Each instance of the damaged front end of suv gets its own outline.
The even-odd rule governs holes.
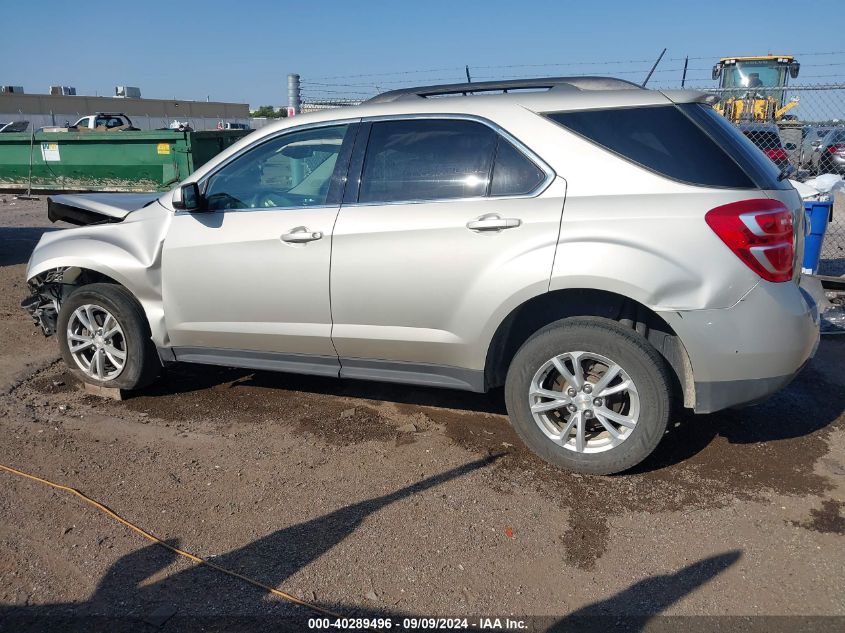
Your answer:
[[[60,221],[75,224],[76,228],[44,233],[34,250],[27,268],[27,282],[30,294],[20,303],[46,337],[56,334],[62,307],[77,289],[93,284],[105,283],[132,289],[132,294],[150,320],[150,326],[154,334],[160,334],[162,317],[159,265],[162,241],[171,215],[156,201],[160,193],[142,194],[75,194],[52,196],[48,199],[48,216],[53,222]]]
[[[34,322],[41,330],[44,335],[48,337],[55,334],[58,315],[63,296],[64,277],[69,268],[63,267],[50,270],[34,277],[29,280],[28,284],[31,294],[21,302],[21,306],[29,313]]]
[[[21,307],[29,313],[35,325],[39,327],[46,338],[55,334],[60,309],[63,302],[76,287],[100,281],[109,281],[102,275],[76,267],[65,266],[47,270],[30,278],[28,282],[28,287],[31,294],[21,302]]]

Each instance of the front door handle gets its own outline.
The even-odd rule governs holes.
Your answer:
[[[296,227],[289,232],[281,236],[281,240],[288,243],[305,243],[321,239],[323,236],[323,232],[313,232],[305,227]]]
[[[465,225],[471,230],[476,231],[500,231],[506,229],[519,227],[521,224],[521,220],[516,218],[503,218],[497,214],[487,214],[469,222]]]

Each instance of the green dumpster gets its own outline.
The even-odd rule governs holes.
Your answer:
[[[247,130],[182,131],[174,130],[156,130],[152,131],[78,132],[0,133],[0,189],[27,189],[30,185],[30,156],[31,160],[31,189],[38,190],[104,191],[155,191],[168,189],[217,154],[247,134]]]

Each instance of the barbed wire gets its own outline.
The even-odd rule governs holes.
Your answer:
[[[650,64],[654,62],[655,58],[647,59],[601,60],[534,63],[490,65],[479,65],[469,64],[471,69],[495,69],[557,67],[578,66],[602,66],[640,64]],[[405,70],[370,73],[313,76],[312,80],[345,79],[371,77],[384,77],[454,71],[464,73],[465,65],[454,66],[426,69]],[[720,55],[701,55],[666,58],[670,61],[681,61],[718,60],[724,56]],[[816,51],[810,52],[793,53],[794,57],[845,55],[845,51]],[[814,64],[814,66],[831,65],[845,65],[845,62],[836,62],[829,64]]]

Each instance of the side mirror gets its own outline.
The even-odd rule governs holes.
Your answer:
[[[719,79],[722,70],[720,65],[714,65],[712,69],[712,79],[715,80]]]
[[[798,77],[800,68],[800,64],[794,61],[789,64],[789,73],[791,78],[794,79]]]
[[[204,200],[197,183],[191,182],[182,185],[173,192],[172,204],[174,208],[191,212],[199,212],[205,210]]]
[[[791,151],[792,151],[797,149],[797,145],[794,143],[786,143],[785,146],[784,146],[786,150]]]

